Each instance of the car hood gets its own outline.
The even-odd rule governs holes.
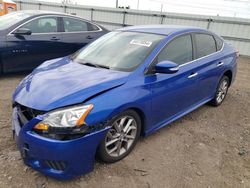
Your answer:
[[[91,97],[99,94],[119,86],[125,83],[129,74],[130,73],[124,72],[105,69],[86,66],[81,64],[72,62],[69,58],[60,58],[62,59],[57,59],[46,62],[40,66],[36,69],[21,82],[16,89],[13,95],[13,100],[18,103],[27,107],[43,111],[47,111],[61,107],[81,103],[87,100]]]

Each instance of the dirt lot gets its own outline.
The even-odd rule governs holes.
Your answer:
[[[236,81],[231,88],[225,101],[220,107],[216,108],[206,105],[148,137],[141,139],[131,154],[125,159],[117,163],[108,165],[96,163],[94,172],[70,181],[62,182],[49,178],[27,167],[23,164],[11,135],[11,95],[15,87],[25,75],[11,76],[6,76],[0,79],[0,188],[11,187],[50,187],[48,188],[61,187],[120,187],[196,187],[250,187],[250,59],[240,58],[238,65],[238,73]]]

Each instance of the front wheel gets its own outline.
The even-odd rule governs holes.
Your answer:
[[[107,133],[99,146],[97,150],[97,156],[101,161],[109,163],[115,162],[120,160],[126,157],[132,150],[136,144],[137,141],[140,135],[141,129],[141,120],[139,116],[135,111],[131,110],[126,110],[128,111],[125,111],[120,114],[110,122],[111,126],[110,130]]]
[[[212,104],[214,106],[218,106],[223,102],[226,97],[228,90],[230,82],[229,83],[229,78],[227,76],[223,76],[220,81],[217,88],[215,96],[211,101],[210,104]]]

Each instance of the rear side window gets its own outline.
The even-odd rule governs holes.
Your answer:
[[[215,36],[216,43],[217,47],[217,51],[221,50],[221,49],[223,45],[223,39],[222,41],[219,37]]]
[[[63,18],[64,28],[65,32],[77,32],[88,31],[88,23],[80,20],[71,18],[65,18],[67,17]]]
[[[97,25],[89,24],[89,30],[92,31],[96,31],[100,30],[99,27],[95,26]]]
[[[192,43],[191,36],[189,35],[185,35],[177,38],[170,42],[160,53],[158,57],[158,62],[165,61],[163,60],[168,60],[176,63],[180,65],[190,61],[192,61],[192,53],[193,55],[192,48]]]
[[[200,58],[213,53],[216,52],[216,44],[213,36],[212,35],[204,34],[195,34],[196,48],[196,58]]]

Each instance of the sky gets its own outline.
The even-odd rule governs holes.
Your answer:
[[[154,11],[172,12],[181,13],[194,14],[222,16],[237,17],[250,18],[250,0],[118,0],[118,6],[130,6],[131,9],[149,10]],[[112,7],[116,7],[116,0],[67,0],[81,5]],[[55,2],[59,3],[63,0],[44,0],[42,1]]]

